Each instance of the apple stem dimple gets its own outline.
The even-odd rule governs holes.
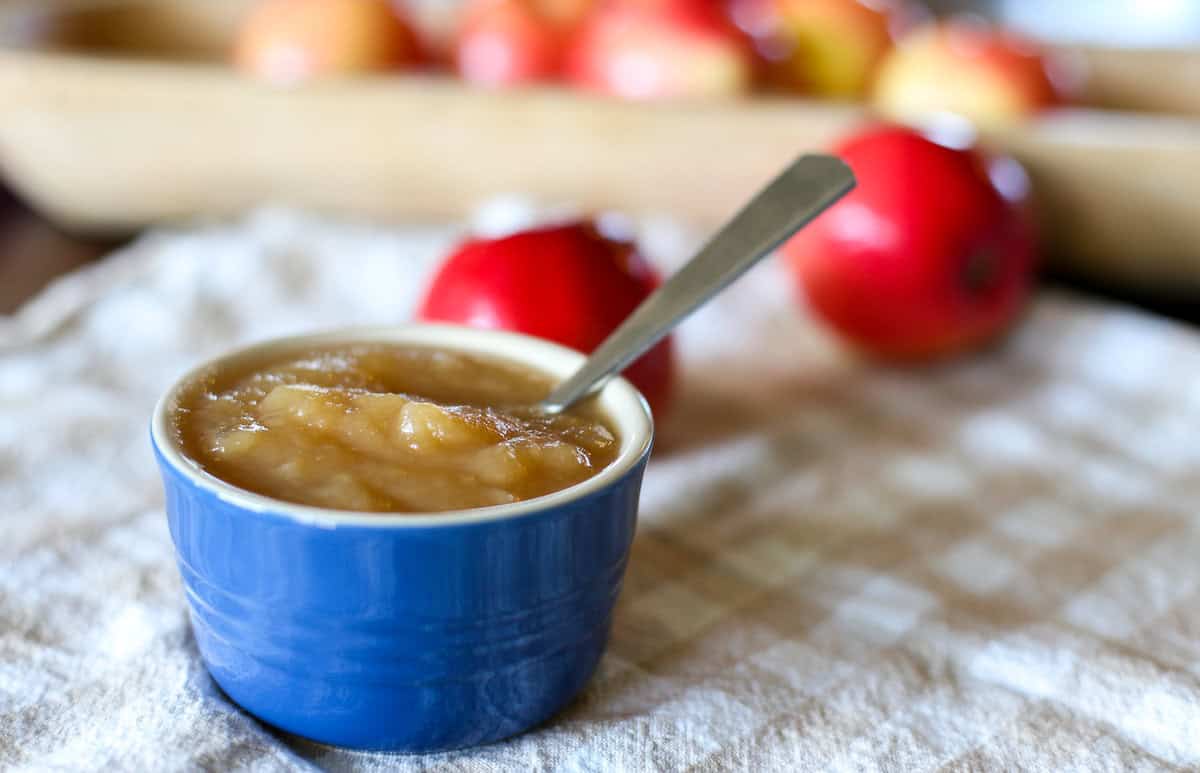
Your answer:
[[[980,294],[988,290],[995,285],[999,272],[999,263],[996,251],[989,246],[972,251],[965,262],[962,276],[964,287],[972,294]]]

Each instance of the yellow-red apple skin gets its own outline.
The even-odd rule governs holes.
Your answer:
[[[941,114],[955,114],[984,127],[1008,124],[1061,103],[1063,96],[1050,77],[1051,62],[1036,45],[995,28],[952,22],[927,25],[902,41],[881,64],[873,95],[874,104],[883,115],[896,120],[919,121]]]
[[[396,6],[386,0],[263,0],[252,8],[240,27],[233,54],[234,65],[242,71],[272,82],[292,82],[324,77],[352,75],[396,69],[415,64],[420,60],[418,43],[410,25],[400,14]]]

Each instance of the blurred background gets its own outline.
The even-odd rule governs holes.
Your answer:
[[[0,312],[11,312],[54,276],[102,256],[152,226],[232,217],[267,204],[388,222],[459,220],[496,195],[516,193],[578,211],[665,215],[710,228],[799,150],[826,148],[881,118],[976,141],[992,156],[1015,157],[1029,174],[1045,279],[1195,322],[1200,315],[1200,4],[1191,0],[927,0],[465,0],[371,0],[179,0],[23,2],[2,2],[0,73]]]
[[[1144,3],[1133,0],[1047,0],[1043,2],[1028,0],[1000,0],[973,2],[969,0],[936,0],[929,5],[939,14],[976,13],[995,19],[1024,33],[1044,40],[1125,47],[1146,47],[1191,46],[1200,41],[1200,6],[1188,0],[1150,0]]]

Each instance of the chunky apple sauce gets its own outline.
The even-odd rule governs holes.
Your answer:
[[[342,510],[386,512],[434,512],[512,503],[558,491],[595,475],[616,457],[619,442],[595,408],[586,406],[558,416],[542,416],[529,407],[549,391],[551,379],[527,367],[468,354],[414,346],[364,344],[311,349],[206,373],[182,390],[175,415],[175,432],[185,453],[211,474],[241,488],[288,502]]]

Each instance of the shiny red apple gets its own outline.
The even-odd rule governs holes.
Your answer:
[[[581,89],[628,99],[646,100],[684,98],[722,97],[745,93],[753,83],[756,65],[751,41],[728,19],[719,3],[708,0],[607,0],[585,19],[566,57],[566,78]]]
[[[454,250],[436,273],[416,314],[420,319],[515,331],[547,339],[587,353],[599,345],[658,285],[658,277],[630,243],[606,239],[589,223],[580,222],[520,232],[500,239],[471,239]],[[644,394],[656,415],[662,415],[668,407],[674,372],[671,340],[668,336],[623,372]]]
[[[455,60],[458,73],[466,81],[491,87],[508,86],[553,79],[559,75],[568,40],[591,5],[591,0],[470,0],[465,7],[455,47]]]
[[[1008,123],[1062,102],[1066,95],[1065,68],[1034,43],[1000,28],[982,24],[950,21],[927,25],[904,39],[881,63],[874,88],[874,104],[885,115],[905,121],[921,120],[940,114],[956,114],[984,127]]]
[[[957,149],[940,145],[909,129],[887,126],[870,129],[847,138],[833,149],[855,171],[858,187],[785,244],[784,254],[812,311],[860,349],[887,358],[905,360],[932,358],[977,346],[1002,333],[1014,320],[1030,292],[1036,264],[1036,243],[1026,201],[1025,177],[1016,162],[1006,158],[988,159],[974,149]]]
[[[418,44],[411,27],[388,0],[260,0],[241,23],[234,49],[234,63],[241,70],[270,81],[291,82],[320,77],[358,74],[398,68],[413,64],[419,60]]]

